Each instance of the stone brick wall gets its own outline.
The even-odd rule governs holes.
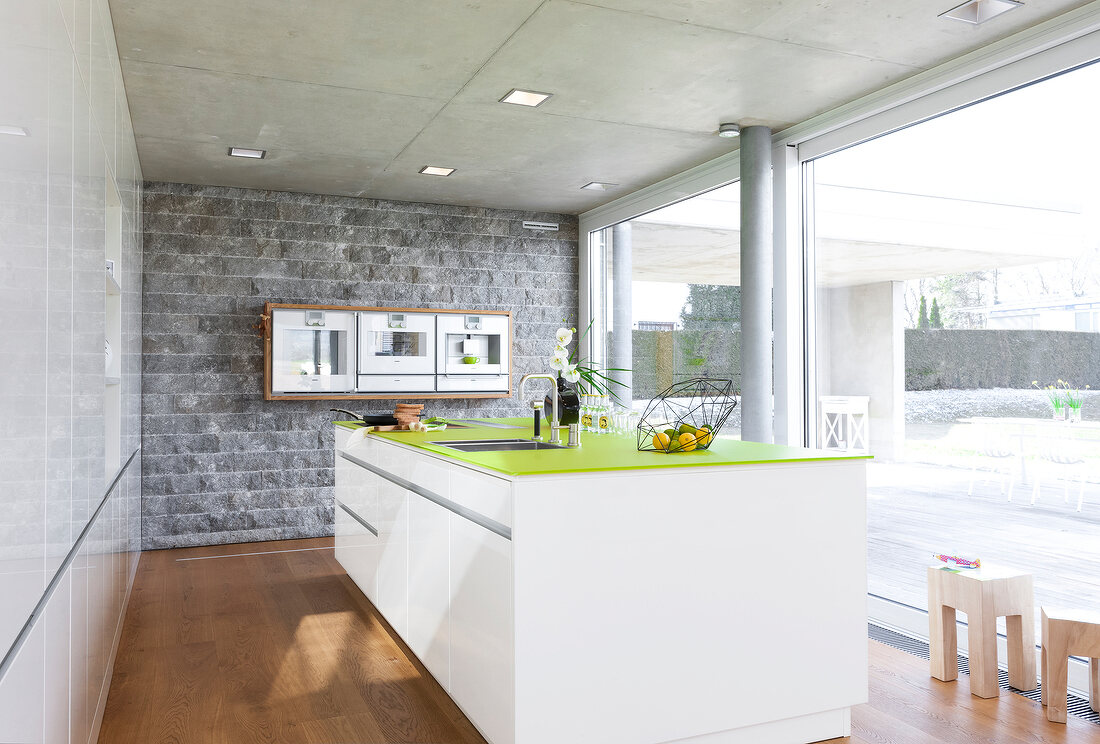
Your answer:
[[[577,324],[577,222],[574,216],[148,182],[144,190],[143,469],[143,547],[147,549],[332,535],[333,436],[329,401],[264,401],[262,397],[262,342],[255,329],[265,301],[514,311],[514,383],[526,372],[545,370],[555,329],[565,320]],[[492,416],[528,413],[516,399],[424,401],[430,414]],[[351,401],[339,406],[370,413],[393,410],[390,401]],[[524,218],[561,223],[559,233],[534,232],[521,228]]]
[[[1100,388],[1100,333],[1034,330],[950,329],[924,330],[906,329],[905,334],[905,390],[1007,388],[1030,388],[1035,380],[1041,385],[1053,384],[1060,378],[1082,388],[1089,384],[1093,389]]]

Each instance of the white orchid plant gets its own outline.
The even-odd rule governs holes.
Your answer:
[[[612,395],[617,398],[611,386],[616,385],[626,387],[623,383],[607,376],[604,372],[630,371],[623,369],[613,369],[601,370],[577,358],[581,340],[591,327],[591,322],[589,328],[577,338],[577,346],[571,353],[567,348],[574,341],[575,328],[558,328],[556,332],[556,344],[550,359],[550,366],[567,382],[578,385],[579,392],[586,394],[593,392],[603,395]]]

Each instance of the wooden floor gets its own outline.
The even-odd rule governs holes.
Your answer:
[[[248,744],[255,743],[350,744],[483,744],[483,740],[430,675],[395,637],[334,559],[331,538],[148,552],[142,554],[122,636],[99,740],[103,744]],[[242,553],[253,555],[187,560],[182,559]]]
[[[334,560],[330,538],[143,553],[119,649],[99,744],[253,744],[479,744],[484,741],[402,643],[398,641]],[[1039,705],[1010,692],[990,701],[970,696],[966,677],[956,684],[931,680],[925,661],[871,641],[870,702],[853,711],[853,737],[840,740],[861,744],[976,743],[1100,743],[1100,727],[1071,718],[1068,726],[1048,723]]]

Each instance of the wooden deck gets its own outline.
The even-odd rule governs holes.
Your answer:
[[[976,481],[972,497],[967,495],[970,472],[969,468],[906,463],[870,463],[869,468],[868,539],[869,592],[927,609],[925,569],[934,553],[951,552],[1034,571],[1037,609],[1041,604],[1100,610],[1100,484],[1086,483],[1083,512],[1076,512],[1077,487],[1071,484],[1069,504],[1064,502],[1061,486],[1045,482],[1038,503],[1030,507],[1031,485],[1017,482],[1011,503],[1002,494],[998,480]]]

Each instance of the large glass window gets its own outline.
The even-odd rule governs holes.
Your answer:
[[[1100,65],[1094,64],[815,160],[805,166],[811,192],[816,356],[811,384],[816,445],[867,449],[876,457],[869,467],[869,591],[916,608],[926,608],[925,568],[935,553],[956,553],[1034,571],[1037,604],[1100,606],[1100,392],[1100,179],[1100,150],[1066,133],[1091,132],[1100,114]]]
[[[615,376],[625,384],[613,387],[622,405],[641,410],[659,392],[676,382],[702,377],[732,379],[737,390],[740,386],[740,187],[735,182],[594,233],[590,237],[591,311],[594,355],[605,367],[631,370]],[[739,410],[735,410],[723,429],[724,436],[740,436]]]

